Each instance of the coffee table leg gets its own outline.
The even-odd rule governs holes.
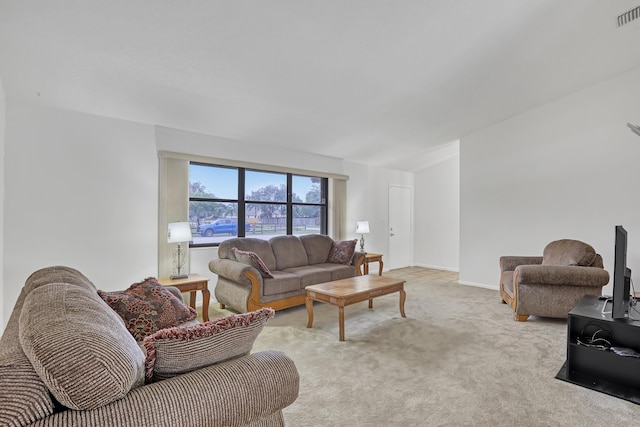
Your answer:
[[[344,327],[344,308],[343,306],[339,306],[339,338],[340,342],[345,340]]]
[[[313,320],[313,300],[307,296],[306,301],[305,300],[308,316],[308,321],[307,328],[312,328]]]
[[[373,307],[373,299],[369,299],[369,309],[372,309]]]
[[[400,309],[401,315],[403,318],[406,317],[404,309],[404,306],[406,298],[406,293],[403,288],[399,291],[400,293]]]

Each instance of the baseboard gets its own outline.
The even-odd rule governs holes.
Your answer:
[[[437,265],[423,264],[414,264],[413,266],[440,270],[447,271],[455,272],[459,272],[460,271],[456,268],[446,267]]]
[[[495,285],[490,285],[466,281],[458,281],[458,284],[466,286],[478,287],[493,290],[499,291],[499,287]]]

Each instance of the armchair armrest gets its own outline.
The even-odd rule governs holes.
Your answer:
[[[570,285],[579,286],[602,287],[608,283],[609,279],[609,274],[606,270],[596,267],[574,266],[536,265],[520,265],[515,270],[516,284],[521,284],[534,285],[538,284],[545,285]]]
[[[63,425],[86,426],[95,425],[96,420],[103,420],[111,425],[152,426],[164,427],[181,426],[201,426],[246,425],[269,416],[294,402],[299,392],[299,375],[294,363],[285,353],[274,350],[267,350],[223,362],[185,374],[134,389],[123,398],[119,400],[93,410],[81,411],[66,410],[41,420],[33,425]]]
[[[517,266],[522,265],[542,265],[543,256],[501,256],[499,260],[500,264],[500,268],[501,272],[506,271],[514,271]]]

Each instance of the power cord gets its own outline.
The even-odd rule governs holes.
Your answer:
[[[580,336],[576,340],[578,344],[587,347],[594,348],[600,350],[607,350],[611,349],[612,345],[608,338],[609,338],[610,332],[602,328],[598,325],[594,324],[588,324],[582,329]],[[591,334],[588,333],[587,330],[590,326],[597,329]]]

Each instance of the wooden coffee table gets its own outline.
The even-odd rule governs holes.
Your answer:
[[[339,340],[344,342],[344,307],[348,305],[367,300],[369,300],[369,308],[373,308],[373,298],[384,295],[396,292],[400,292],[400,300],[399,304],[401,316],[405,317],[404,305],[406,298],[406,293],[404,289],[404,285],[405,281],[384,276],[365,275],[329,282],[307,286],[306,306],[308,314],[308,321],[307,328],[311,328],[313,323],[313,301],[318,301],[337,306],[339,310]]]

